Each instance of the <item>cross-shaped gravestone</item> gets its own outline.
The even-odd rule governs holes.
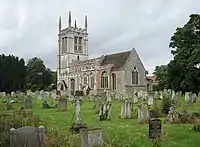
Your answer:
[[[80,112],[80,105],[79,92],[77,91],[75,92],[76,98],[76,110],[75,119],[75,123],[73,123],[71,128],[70,129],[71,132],[74,133],[79,133],[80,131],[80,129],[87,128],[85,124],[82,122]]]

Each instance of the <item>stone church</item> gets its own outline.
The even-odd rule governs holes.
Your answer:
[[[86,87],[99,91],[106,90],[111,90],[117,92],[124,92],[126,86],[131,86],[137,89],[150,90],[152,89],[151,84],[146,75],[146,71],[140,58],[134,48],[122,52],[104,55],[93,59],[89,59],[88,48],[88,27],[87,16],[85,16],[84,28],[78,28],[75,20],[73,27],[72,24],[71,12],[69,12],[68,24],[67,28],[62,29],[61,16],[59,20],[59,24],[58,45],[59,47],[57,59],[58,59],[57,70],[57,84],[58,90],[64,91],[65,90],[73,91],[78,90],[82,90]]]

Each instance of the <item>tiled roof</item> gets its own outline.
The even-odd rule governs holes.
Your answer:
[[[129,56],[131,52],[132,51],[124,51],[126,52],[122,52],[113,54],[105,55],[105,57],[102,63],[101,62],[101,66],[104,66],[109,64],[113,64],[114,66],[113,65],[112,70],[118,70],[123,67],[127,60],[127,59]]]
[[[147,76],[147,79],[152,81],[153,83],[157,83],[158,81],[156,76]]]

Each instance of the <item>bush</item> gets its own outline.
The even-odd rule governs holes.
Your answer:
[[[169,111],[171,106],[173,106],[173,101],[168,97],[164,97],[162,101],[162,113],[166,116],[167,115]]]

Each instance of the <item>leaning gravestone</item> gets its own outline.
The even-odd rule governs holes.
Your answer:
[[[67,109],[67,99],[61,97],[61,98],[58,99],[58,110],[61,111],[66,111]]]
[[[161,136],[162,124],[160,119],[156,118],[152,119],[149,121],[149,139],[159,139]]]
[[[95,128],[91,129],[81,129],[80,131],[81,147],[102,147],[103,145],[102,131],[101,128]]]
[[[42,126],[38,127],[27,126],[20,128],[16,130],[17,129],[11,128],[10,131],[10,147],[41,147],[43,142],[44,142],[45,134],[45,128]]]

